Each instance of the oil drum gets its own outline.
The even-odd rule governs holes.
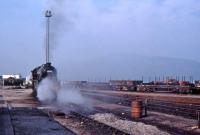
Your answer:
[[[134,118],[141,118],[142,116],[142,101],[133,101],[132,104],[131,116]]]

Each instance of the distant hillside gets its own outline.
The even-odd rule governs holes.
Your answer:
[[[102,80],[106,78],[109,79],[110,77],[116,79],[141,79],[142,76],[146,77],[163,76],[192,76],[197,79],[200,75],[200,63],[195,61],[180,59],[167,58],[159,57],[147,57],[135,55],[114,55],[116,56],[108,57],[94,58],[89,60],[72,62],[66,63],[62,63],[63,67],[59,67],[61,75],[62,78],[71,79],[85,79],[89,78],[94,80],[96,77],[96,79],[100,79]]]

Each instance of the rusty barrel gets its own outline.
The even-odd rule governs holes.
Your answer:
[[[132,104],[131,116],[134,118],[141,118],[142,116],[142,101],[133,101]]]

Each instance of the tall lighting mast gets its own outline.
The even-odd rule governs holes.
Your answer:
[[[50,19],[52,16],[52,14],[50,10],[47,10],[45,14],[46,20],[46,63],[50,63],[50,39],[49,41],[50,37]]]

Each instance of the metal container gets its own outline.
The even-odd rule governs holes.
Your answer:
[[[141,118],[142,116],[142,101],[133,101],[132,104],[131,116],[134,118]]]

